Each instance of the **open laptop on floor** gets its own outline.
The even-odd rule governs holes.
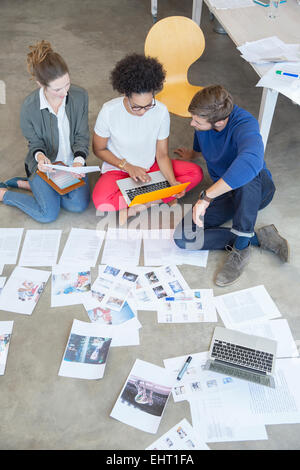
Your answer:
[[[275,381],[272,375],[274,372],[277,344],[275,340],[247,334],[234,330],[221,327],[216,327],[214,331],[209,353],[209,360],[206,362],[205,369],[212,371],[217,372],[271,387],[275,389]]]
[[[172,196],[181,192],[191,183],[189,182],[180,184],[180,185],[171,186],[169,183],[160,171],[156,171],[148,173],[151,178],[150,182],[144,183],[140,182],[136,182],[130,177],[118,180],[117,179],[117,184],[128,206],[132,206],[138,204],[145,204],[145,203],[158,200]]]

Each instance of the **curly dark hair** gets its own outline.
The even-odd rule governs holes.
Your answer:
[[[110,74],[110,80],[114,89],[123,94],[130,96],[134,93],[146,93],[150,92],[155,93],[159,92],[163,87],[163,83],[165,79],[166,73],[161,63],[156,58],[134,53],[127,56],[118,62]]]

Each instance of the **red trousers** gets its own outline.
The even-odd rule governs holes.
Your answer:
[[[113,170],[105,173],[100,177],[94,188],[92,196],[94,204],[97,210],[103,211],[115,211],[128,207],[116,183],[117,180],[129,177],[127,172],[119,170]],[[178,160],[172,160],[172,164],[175,177],[176,180],[181,183],[190,182],[186,189],[188,191],[195,187],[203,179],[203,172],[200,166],[194,163]],[[157,171],[160,169],[156,161],[148,171],[149,172]],[[162,200],[166,203],[176,198],[173,196]]]

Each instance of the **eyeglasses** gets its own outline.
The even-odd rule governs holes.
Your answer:
[[[154,96],[153,97],[152,103],[145,106],[133,106],[131,105],[129,97],[127,97],[128,101],[131,111],[136,112],[143,110],[147,111],[155,107],[156,103]]]

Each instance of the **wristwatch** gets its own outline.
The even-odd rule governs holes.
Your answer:
[[[199,198],[200,200],[204,200],[210,203],[213,199],[214,198],[210,198],[206,195],[206,191],[204,190],[203,189],[200,193]]]
[[[120,163],[119,162],[118,167],[122,169],[123,168],[124,168],[127,162],[127,160],[126,159],[122,159]]]

